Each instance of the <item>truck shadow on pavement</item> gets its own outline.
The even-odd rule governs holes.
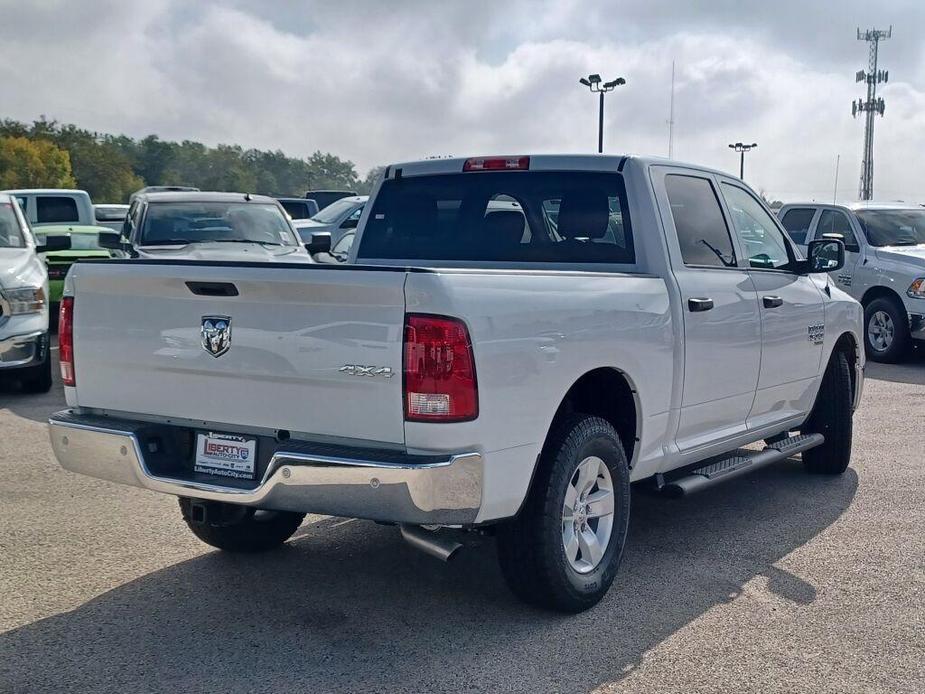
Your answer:
[[[101,595],[73,610],[0,635],[0,681],[11,691],[462,691],[586,691],[605,683],[619,681],[641,663],[642,655],[713,607],[736,599],[753,579],[781,599],[803,606],[816,600],[815,587],[774,564],[814,538],[840,517],[855,496],[858,480],[853,470],[838,478],[810,476],[792,459],[688,499],[670,501],[634,490],[632,520],[624,562],[613,589],[597,608],[577,616],[557,615],[524,606],[514,599],[501,580],[492,539],[476,537],[453,564],[445,565],[404,545],[395,529],[367,522],[327,519],[305,526],[285,548],[260,556],[235,556],[212,552],[146,575]]]

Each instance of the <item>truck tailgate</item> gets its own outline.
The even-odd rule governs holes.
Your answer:
[[[74,296],[74,340],[77,398],[80,407],[240,426],[287,430],[296,433],[387,443],[403,443],[402,356],[405,272],[401,270],[184,263],[109,262],[75,264],[71,274]],[[224,346],[221,334],[209,345],[203,345],[203,324],[218,328],[225,317],[231,320],[228,350],[215,356]],[[343,366],[377,367],[371,372]],[[213,294],[236,291],[234,296]]]

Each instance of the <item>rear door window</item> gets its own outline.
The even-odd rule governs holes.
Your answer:
[[[383,183],[360,240],[359,257],[382,259],[515,262],[635,264],[633,240],[622,176],[616,173],[521,171],[464,173],[390,179]]]
[[[785,213],[782,218],[782,224],[793,241],[798,244],[805,245],[807,241],[807,236],[813,219],[816,213],[815,208],[792,208]]]
[[[705,178],[686,175],[670,174],[665,177],[665,184],[684,265],[710,267],[736,267],[737,263],[732,241],[715,191],[711,182]]]
[[[73,198],[64,196],[36,196],[36,219],[37,223],[76,223],[80,221],[77,204]]]

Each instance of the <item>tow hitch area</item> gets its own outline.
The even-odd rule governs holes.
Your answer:
[[[240,522],[248,514],[254,512],[250,508],[238,505],[192,498],[180,498],[179,501],[183,518],[191,524],[217,526],[230,525]]]

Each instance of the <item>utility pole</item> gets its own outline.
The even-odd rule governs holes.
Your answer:
[[[740,179],[744,180],[744,159],[745,153],[758,146],[757,143],[745,144],[738,142],[733,144],[729,144],[728,147],[733,149],[740,154]]]
[[[838,154],[836,161],[834,181],[833,198],[833,205],[836,204],[837,200],[838,180],[840,161],[840,154]]]
[[[604,94],[611,91],[616,87],[626,83],[624,78],[620,77],[607,83],[602,83],[602,77],[598,74],[592,74],[585,78],[580,78],[580,83],[588,87],[592,93],[599,92],[599,121],[598,144],[598,153],[602,153],[603,149],[604,102]]]
[[[673,137],[674,115],[674,103],[675,81],[675,62],[672,61],[671,83],[670,102],[668,126],[668,157],[670,160],[673,156]]]
[[[859,190],[859,200],[871,200],[873,196],[873,163],[874,119],[875,114],[884,115],[885,100],[876,96],[877,84],[888,82],[888,71],[878,70],[878,53],[879,41],[891,38],[892,24],[888,30],[872,29],[862,32],[858,27],[856,39],[868,41],[869,45],[869,63],[867,72],[861,70],[856,73],[856,82],[866,82],[867,86],[866,99],[852,102],[852,114],[855,118],[860,113],[865,113],[865,129]]]

